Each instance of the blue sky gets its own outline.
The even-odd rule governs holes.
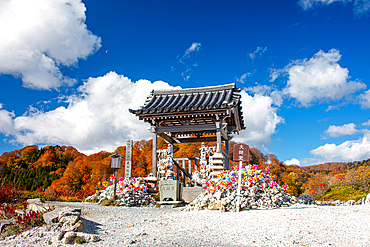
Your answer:
[[[103,150],[112,151],[129,139],[139,140],[151,137],[146,125],[128,112],[128,108],[138,108],[152,89],[189,88],[235,83],[242,89],[244,119],[247,129],[233,139],[261,149],[263,153],[272,153],[288,164],[306,165],[334,161],[352,161],[370,158],[370,90],[369,58],[370,54],[370,0],[228,1],[156,1],[38,0],[6,0],[0,2],[0,125],[0,154],[31,144],[42,145],[71,145],[88,154]]]

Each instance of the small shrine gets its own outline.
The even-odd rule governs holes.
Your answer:
[[[153,156],[152,166],[153,175],[157,177],[157,166],[161,173],[159,176],[163,177],[172,176],[168,173],[169,167],[165,167],[165,164],[157,164],[157,137],[160,136],[167,142],[173,144],[178,143],[201,142],[217,142],[218,149],[217,160],[217,164],[213,164],[216,174],[222,166],[225,170],[230,168],[229,159],[229,142],[232,138],[234,134],[239,134],[240,131],[245,129],[242,112],[240,88],[236,88],[236,83],[226,84],[226,85],[170,90],[153,90],[141,107],[137,110],[129,109],[129,111],[139,117],[139,119],[150,124],[149,130],[153,135]],[[169,152],[161,154],[161,150],[158,155],[165,159]],[[202,161],[201,159],[200,168],[202,174]],[[225,151],[221,148],[224,147]]]

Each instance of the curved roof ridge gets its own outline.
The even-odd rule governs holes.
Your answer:
[[[232,83],[228,84],[215,86],[210,86],[198,88],[193,88],[177,89],[157,90],[153,90],[152,93],[154,95],[176,94],[196,93],[214,91],[218,91],[222,90],[235,89],[236,87],[236,83]]]

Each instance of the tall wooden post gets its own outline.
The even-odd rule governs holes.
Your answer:
[[[114,195],[113,193],[114,196],[113,197],[115,201],[117,197],[116,195],[117,183],[118,170],[116,167],[115,171],[115,175],[114,188]]]
[[[230,156],[229,151],[229,140],[225,140],[225,151],[228,156]],[[226,159],[226,169],[229,170],[230,168],[230,157]]]
[[[157,135],[154,131],[153,135],[152,156],[152,173],[154,177],[157,177]]]

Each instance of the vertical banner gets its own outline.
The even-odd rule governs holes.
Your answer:
[[[132,156],[133,144],[133,140],[126,140],[126,154],[125,171],[125,177],[127,177],[127,178],[132,176]]]

